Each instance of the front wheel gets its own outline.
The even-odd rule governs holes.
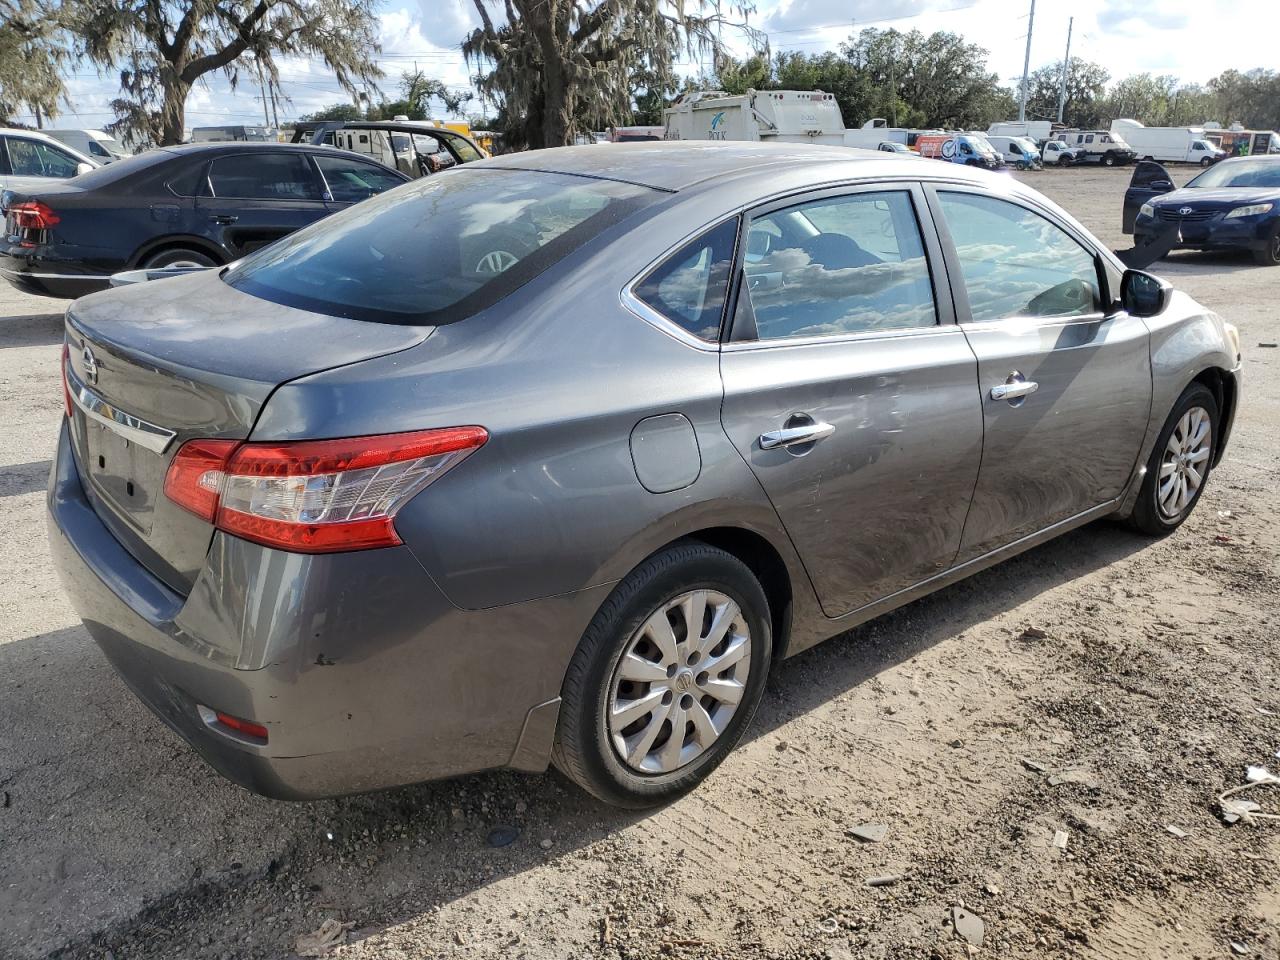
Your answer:
[[[1206,167],[1210,166],[1212,162],[1211,158],[1206,157],[1201,159],[1199,165],[1202,167]]]
[[[1184,522],[1196,505],[1209,478],[1219,415],[1218,405],[1212,392],[1201,383],[1193,383],[1180,396],[1158,438],[1151,456],[1131,521],[1138,530],[1154,536],[1170,533]]]
[[[1102,159],[1102,163],[1104,166],[1111,167],[1116,164],[1116,159],[1113,153],[1107,152]]]
[[[562,689],[562,704],[553,761],[575,783],[608,804],[637,809],[669,802],[690,791],[716,768],[739,741],[760,700],[772,655],[769,606],[761,585],[742,561],[721,550],[695,541],[676,545],[649,558],[619,584],[589,626],[569,666]]]
[[[1263,246],[1253,251],[1254,259],[1259,265],[1272,266],[1280,265],[1280,224],[1276,225],[1266,239]]]

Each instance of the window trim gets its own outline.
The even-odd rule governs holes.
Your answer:
[[[950,290],[949,271],[933,222],[933,212],[920,181],[901,178],[840,184],[772,199],[748,210],[740,227],[738,249],[731,278],[731,293],[727,306],[727,321],[724,325],[723,348],[729,350],[765,349],[819,343],[846,342],[852,340],[880,339],[937,334],[955,326],[956,318]],[[928,327],[905,327],[764,339],[734,339],[738,300],[743,288],[743,257],[752,221],[776,212],[827,199],[847,197],[859,194],[887,192],[907,193],[912,207],[924,252],[934,302],[936,323]]]
[[[220,154],[210,158],[205,169],[205,187],[210,193],[198,195],[198,199],[208,201],[226,201],[230,200],[254,203],[326,203],[323,197],[325,183],[318,170],[306,152],[293,150],[262,150]],[[313,181],[313,186],[319,189],[319,195],[314,198],[274,198],[229,196],[217,195],[214,191],[212,181],[213,166],[220,160],[242,157],[262,158],[271,155],[291,157],[298,156],[310,174]]]
[[[1093,323],[1116,316],[1116,302],[1111,293],[1104,256],[1094,243],[1052,212],[1027,198],[985,190],[972,184],[950,183],[931,183],[926,185],[926,196],[950,275],[957,279],[951,283],[957,325],[995,324],[1016,320],[1029,320],[1044,325],[1060,325],[1078,323]],[[1077,316],[1044,317],[1027,315],[1017,315],[980,321],[973,317],[958,252],[942,209],[939,194],[944,192],[972,194],[1011,204],[1045,220],[1063,232],[1093,258],[1095,274],[1103,304],[1102,309]]]

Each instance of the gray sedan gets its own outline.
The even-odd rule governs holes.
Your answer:
[[[711,143],[553,149],[483,161],[398,188],[320,222],[223,269],[93,294],[68,310],[63,368],[68,402],[47,504],[55,563],[89,631],[133,690],[218,770],[255,791],[287,799],[343,794],[500,767],[539,772],[552,763],[598,798],[636,808],[673,799],[709,775],[743,735],[776,661],[1075,527],[1113,515],[1156,537],[1174,531],[1194,508],[1228,440],[1241,388],[1236,328],[1155,277],[1125,268],[1075,220],[1030,188],[977,170],[839,148]]]

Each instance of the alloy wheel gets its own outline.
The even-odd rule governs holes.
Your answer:
[[[693,590],[669,600],[651,614],[629,640],[610,681],[606,720],[610,739],[619,758],[631,769],[648,774],[667,774],[691,762],[708,750],[726,729],[743,698],[751,661],[751,640],[747,622],[738,604],[725,594],[712,590]]]
[[[520,260],[516,255],[508,251],[499,249],[487,253],[478,261],[475,272],[484,275],[494,275],[502,273],[514,266]]]
[[[1194,405],[1182,415],[1170,436],[1162,457],[1156,497],[1161,514],[1168,519],[1175,519],[1186,510],[1202,486],[1212,445],[1212,423],[1208,410]]]

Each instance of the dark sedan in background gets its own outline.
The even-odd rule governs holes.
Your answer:
[[[345,151],[304,145],[235,142],[186,145],[159,149],[25,192],[6,191],[0,198],[5,220],[0,245],[0,276],[25,292],[56,297],[76,297],[107,288],[112,274],[125,269],[183,266],[206,267],[222,265],[345,207],[408,181],[404,174]]]
[[[1134,234],[1136,247],[1155,242],[1164,234],[1176,232],[1172,239],[1172,249],[1225,250],[1248,250],[1260,265],[1280,265],[1280,156],[1230,158],[1204,171],[1180,189],[1174,189],[1172,178],[1158,163],[1141,163],[1125,197],[1124,230]]]

